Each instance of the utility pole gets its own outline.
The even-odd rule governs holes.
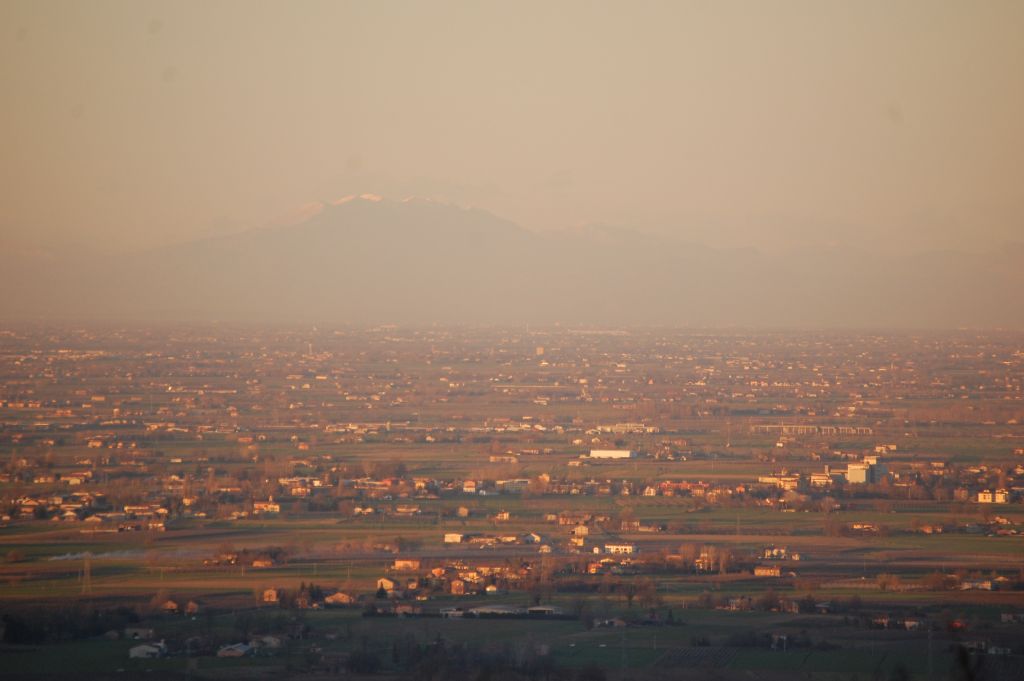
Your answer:
[[[91,559],[92,555],[91,552],[86,552],[84,556],[83,574],[82,581],[82,589],[81,594],[86,595],[91,594],[92,589],[91,578]]]

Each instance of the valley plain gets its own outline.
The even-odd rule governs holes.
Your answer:
[[[10,678],[331,678],[340,675],[391,678],[755,678],[1017,678],[1024,664],[1024,411],[1022,338],[1013,333],[760,332],[657,329],[438,327],[24,326],[6,328],[0,338],[0,500],[0,610],[4,614],[0,664]]]

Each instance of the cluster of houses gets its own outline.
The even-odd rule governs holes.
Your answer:
[[[519,588],[536,567],[531,562],[482,563],[470,565],[462,561],[452,561],[427,569],[423,568],[419,559],[399,557],[375,583],[376,590],[373,595],[358,595],[345,590],[325,590],[311,585],[301,587],[294,595],[281,588],[267,588],[260,593],[260,602],[265,605],[283,605],[287,600],[296,608],[311,608],[365,606],[379,613],[398,614],[412,614],[421,611],[415,602],[428,600],[432,595],[445,594],[454,596],[497,595]]]
[[[984,487],[992,474],[1001,475],[1011,482],[1024,477],[1024,465],[1019,464],[1007,471],[994,471],[986,466],[967,466],[956,473],[942,461],[910,464],[905,470],[893,472],[878,452],[848,463],[845,470],[837,470],[826,463],[822,471],[805,474],[782,471],[757,477],[758,485],[772,487],[788,492],[839,495],[845,490],[862,495],[865,486],[872,485],[887,488],[892,493],[913,497],[920,494],[924,482],[940,479],[953,483],[950,493],[957,501],[974,501],[980,504],[1007,504],[1024,499],[1024,485],[994,488]],[[888,450],[885,445],[875,449]]]
[[[454,596],[475,595],[497,595],[515,588],[532,573],[534,566],[529,562],[469,565],[461,561],[454,561],[420,572],[420,561],[413,559],[399,559],[394,562],[390,575],[377,579],[377,595],[389,598],[425,600],[430,592],[443,592]],[[402,573],[407,575],[403,580]]]
[[[224,517],[239,519],[284,513],[307,504],[331,504],[337,499],[350,499],[352,515],[416,516],[422,511],[417,501],[466,496],[504,495],[690,497],[710,505],[731,499],[748,499],[764,505],[785,506],[786,495],[797,494],[807,498],[842,498],[846,494],[879,494],[917,498],[940,485],[957,500],[996,505],[1019,503],[1024,497],[1024,463],[1008,469],[977,465],[955,468],[942,461],[900,463],[896,470],[885,459],[893,454],[894,445],[879,445],[871,455],[831,452],[830,457],[848,460],[844,471],[826,464],[821,472],[803,473],[781,470],[738,483],[711,482],[698,480],[579,479],[543,473],[534,477],[484,477],[443,479],[403,474],[353,477],[329,455],[296,456],[286,461],[286,467],[306,474],[277,475],[243,487],[231,478],[217,478],[209,467],[207,477],[187,471],[188,465],[202,462],[203,456],[187,463],[178,458],[159,457],[152,449],[128,447],[125,453],[98,459],[86,457],[62,472],[44,469],[25,459],[16,460],[2,474],[7,481],[47,487],[46,494],[23,494],[6,501],[6,519],[89,521],[105,528],[124,524],[124,529],[161,529],[175,517]],[[140,488],[141,502],[114,507],[104,499],[116,489],[118,471],[135,475],[159,466],[163,472],[149,488]],[[635,458],[638,452],[630,449],[591,449],[584,460],[615,462]]]
[[[14,500],[13,508],[19,517],[56,522],[79,523],[83,525],[83,532],[108,531],[112,532],[145,530],[164,531],[169,510],[156,502],[147,504],[123,504],[120,510],[114,510],[106,500],[106,495],[99,492],[74,492],[69,494],[57,494],[34,496],[23,496]]]
[[[151,490],[151,500],[112,507],[103,491],[90,489],[34,495],[23,495],[11,500],[3,517],[81,523],[90,531],[163,530],[174,517],[207,517],[206,508],[216,509],[219,516],[239,519],[280,514],[305,501],[327,494],[355,500],[342,510],[354,516],[414,517],[423,513],[419,501],[454,496],[518,495],[528,491],[549,496],[567,495],[602,496],[689,497],[711,505],[727,499],[749,499],[764,506],[786,508],[795,501],[811,499],[821,495],[842,499],[838,484],[848,487],[885,484],[887,490],[909,489],[920,482],[921,475],[946,476],[949,469],[933,466],[924,471],[910,470],[892,474],[876,454],[848,464],[846,472],[838,473],[826,465],[824,472],[806,475],[784,471],[760,476],[750,482],[726,483],[671,479],[646,482],[635,480],[567,480],[542,474],[534,478],[441,480],[424,477],[401,477],[332,479],[330,473],[320,477],[304,476],[279,477],[275,482],[282,496],[248,497],[240,487],[222,484],[202,486],[188,479],[188,474],[168,476],[160,490]],[[971,491],[966,484],[952,490],[954,499],[989,505],[1011,504],[1024,499],[1024,487],[1015,485]],[[539,542],[535,535],[526,534],[510,539],[510,535],[464,537],[460,542],[488,544]],[[984,476],[987,471],[966,469],[959,474],[962,483],[970,476]],[[659,531],[657,527],[640,526],[622,531]],[[510,519],[504,510],[490,518],[498,522]],[[460,517],[469,517],[473,512],[467,507],[459,508]],[[1024,466],[1018,465],[1012,474],[1024,474]],[[1002,528],[999,534],[1013,533],[1012,528]],[[178,501],[169,506],[167,498]]]

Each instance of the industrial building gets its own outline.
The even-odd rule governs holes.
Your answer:
[[[597,459],[630,459],[636,457],[636,453],[631,450],[591,450],[588,458]]]

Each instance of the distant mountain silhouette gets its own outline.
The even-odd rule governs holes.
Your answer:
[[[365,195],[327,204],[296,226],[255,230],[153,250],[126,257],[92,257],[80,260],[36,253],[9,254],[5,261],[0,315],[7,319],[65,319],[373,323],[567,323],[769,327],[1024,327],[1024,246],[1017,244],[986,256],[942,251],[899,256],[864,251],[814,250],[771,256],[750,249],[720,250],[610,227],[593,227],[550,233],[533,233],[484,211],[419,200],[395,201]]]

